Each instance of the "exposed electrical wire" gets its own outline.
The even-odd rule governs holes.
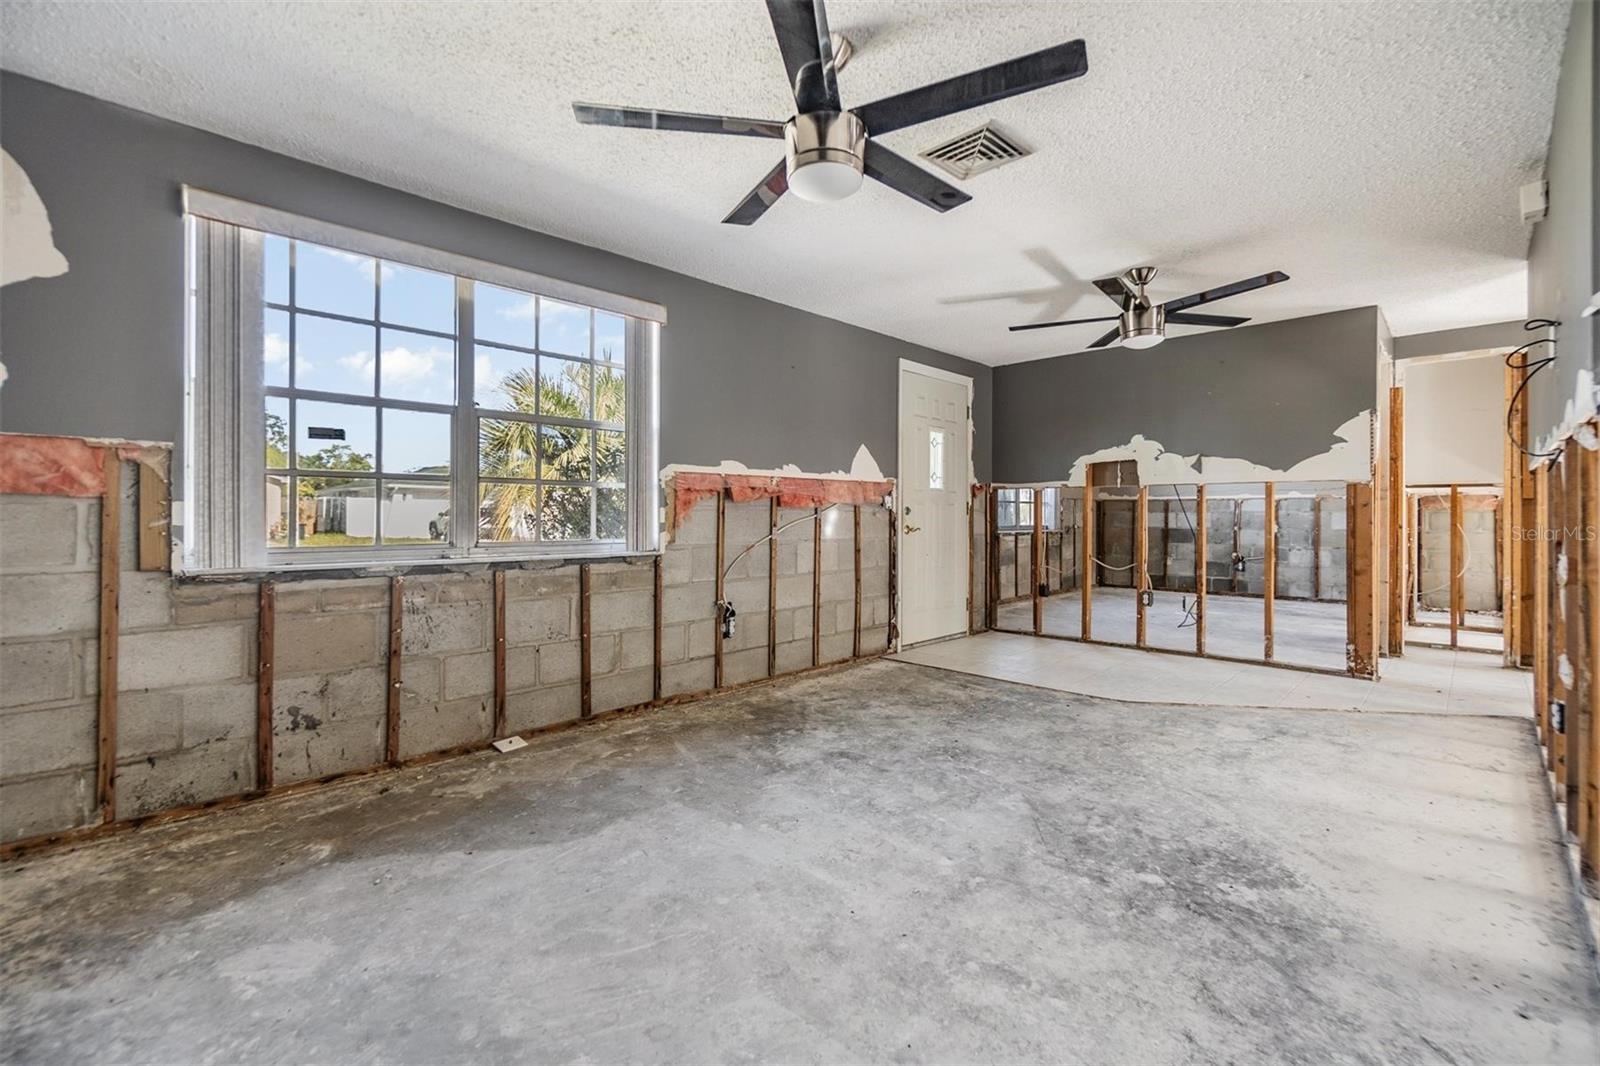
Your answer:
[[[1526,449],[1525,442],[1517,440],[1513,429],[1514,415],[1517,403],[1535,376],[1541,371],[1556,361],[1554,338],[1542,337],[1531,341],[1511,351],[1505,356],[1505,365],[1510,369],[1527,371],[1508,401],[1505,422],[1505,431],[1508,439],[1521,453],[1534,458],[1545,458],[1560,455],[1558,451],[1539,452]],[[1545,318],[1534,318],[1523,322],[1523,328],[1527,331],[1559,327],[1559,321]],[[1553,353],[1536,359],[1528,354],[1531,348],[1539,344],[1550,344]]]

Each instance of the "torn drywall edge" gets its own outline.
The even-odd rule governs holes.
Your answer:
[[[53,231],[47,210],[29,177],[9,153],[0,149],[0,199],[4,200],[0,214],[0,286],[36,278],[54,277],[67,273],[69,262],[53,243]]]
[[[750,468],[735,460],[724,460],[714,466],[683,464],[671,464],[663,468],[660,475],[663,484],[679,472],[684,472],[851,481],[886,481],[879,465],[864,443],[855,454],[850,471],[835,471],[824,473],[807,472],[792,463],[776,469]]]
[[[1595,379],[1591,368],[1579,367],[1573,395],[1568,398],[1560,422],[1543,436],[1529,449],[1533,454],[1528,456],[1529,470],[1534,469],[1559,448],[1567,439],[1577,437],[1586,425],[1600,415],[1600,406],[1597,406]]]
[[[771,498],[781,507],[796,508],[822,508],[838,505],[882,504],[894,491],[893,480],[851,480],[836,478],[779,476],[680,470],[666,482],[666,535],[669,543],[697,503],[724,494],[735,503]]]
[[[171,445],[162,443],[79,437],[0,433],[0,493],[92,497],[101,495],[105,488],[103,450],[114,448],[121,458],[149,466],[165,482],[169,476]]]
[[[1301,461],[1282,471],[1243,459],[1196,454],[1187,456],[1166,450],[1159,442],[1136,433],[1127,444],[1104,448],[1075,459],[1065,484],[1078,487],[1084,486],[1087,467],[1090,463],[1134,460],[1137,464],[1140,484],[1219,484],[1264,482],[1364,482],[1371,479],[1371,444],[1372,412],[1369,408],[1352,417],[1333,432],[1338,441],[1325,451]]]

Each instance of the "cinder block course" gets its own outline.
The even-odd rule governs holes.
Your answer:
[[[121,575],[119,602],[119,626],[123,632],[170,626],[173,620],[172,583],[169,575],[161,572],[124,571]]]
[[[10,841],[89,824],[95,815],[95,774],[92,769],[69,771],[0,783],[0,840]]]
[[[767,660],[763,628],[763,643],[759,646],[737,651],[724,651],[724,685],[730,685],[742,683],[766,677]]]
[[[368,580],[346,580],[328,583],[320,592],[320,608],[325,611],[388,609],[391,597],[390,582],[386,579]]]
[[[255,786],[255,753],[253,741],[240,740],[205,744],[189,749],[122,762],[117,771],[118,812],[120,816],[133,817],[243,793]]]
[[[346,710],[335,707],[322,717],[316,729],[302,729],[280,736],[274,746],[274,781],[283,784],[366,768],[380,764],[384,760],[387,725],[385,716],[359,708]]]
[[[647,559],[636,562],[628,563],[598,564],[591,567],[591,593],[617,592],[627,590],[654,590],[654,565]]]
[[[278,614],[275,620],[274,652],[278,674],[322,673],[368,665],[387,658],[388,623],[387,612],[370,611],[344,614]]]
[[[576,635],[576,596],[550,596],[537,599],[508,599],[506,610],[506,634],[508,645],[514,646],[568,639]]]
[[[506,655],[506,686],[508,692],[535,687],[537,683],[538,655],[536,646],[508,647]]]
[[[185,625],[256,617],[259,609],[259,587],[254,584],[224,585],[189,585],[169,583],[173,623]]]
[[[619,644],[617,666],[618,670],[627,670],[653,667],[654,659],[654,648],[653,629],[627,631],[618,635]]]
[[[662,663],[681,662],[687,656],[687,638],[690,626],[686,625],[663,625],[661,634],[662,650]]]
[[[673,664],[664,667],[662,673],[662,695],[667,696],[707,691],[711,689],[713,678],[713,665],[710,659],[693,659],[686,662]]]
[[[254,625],[232,623],[148,631],[121,635],[119,646],[118,682],[120,690],[173,687],[218,682],[253,674],[253,651]]]
[[[650,669],[621,671],[608,676],[594,679],[591,686],[592,712],[598,713],[648,702],[652,699],[653,675]]]
[[[257,689],[253,681],[207,686],[184,690],[182,704],[182,746],[193,747],[214,742],[236,740],[255,741]],[[119,735],[122,724],[119,711]]]
[[[402,644],[402,654],[415,656],[442,652],[471,650],[487,647],[489,630],[487,605],[482,603],[455,603],[449,604],[429,603],[421,597],[414,597],[408,592],[405,598]],[[510,610],[508,604],[508,631]]]
[[[79,668],[72,640],[37,640],[0,643],[0,707],[8,708],[69,699],[75,695]]]
[[[579,590],[578,566],[567,565],[558,567],[507,570],[506,584],[508,600],[558,596],[576,596]]]
[[[184,693],[178,689],[140,690],[119,695],[118,706],[116,755],[119,760],[156,753],[177,751],[183,747],[183,711]]]
[[[540,645],[538,649],[538,675],[540,685],[549,686],[580,680],[580,651],[578,641]]]
[[[436,703],[402,699],[399,751],[403,759],[487,740],[492,727],[492,700],[478,698]]]
[[[612,632],[629,629],[649,629],[653,626],[654,606],[653,593],[650,589],[591,594],[590,603],[591,627],[596,632]]]
[[[662,615],[664,623],[678,623],[706,619],[714,616],[715,587],[709,584],[695,584],[684,586],[665,588],[663,595]]]
[[[74,499],[3,494],[0,498],[0,573],[13,574],[73,569],[95,569],[93,557],[80,557],[80,528],[83,518],[79,501]]]
[[[473,696],[494,695],[494,657],[492,651],[454,655],[444,659],[444,699],[454,700]]]
[[[98,630],[98,578],[92,571],[66,573],[6,575],[0,578],[0,638],[43,636]]]
[[[577,719],[581,711],[581,695],[579,685],[568,684],[509,694],[507,700],[507,724],[509,732],[515,733]]]
[[[11,712],[0,718],[0,778],[15,778],[74,767],[93,766],[96,760],[97,707],[90,703],[70,706]]]

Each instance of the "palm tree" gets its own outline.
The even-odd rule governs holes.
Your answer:
[[[596,490],[592,483],[619,484],[624,480],[625,438],[622,432],[598,431],[566,425],[480,418],[480,470],[489,477],[518,479],[516,483],[494,484],[485,491],[487,539],[501,541],[540,538],[555,540],[587,539],[590,535],[590,498]],[[557,375],[547,373],[556,360],[543,360],[548,371],[542,381],[528,368],[511,372],[497,386],[505,401],[502,410],[588,421],[591,394],[595,421],[623,424],[626,407],[625,375],[619,370],[562,359]],[[601,488],[602,533],[621,529],[614,495]],[[542,511],[538,506],[535,484],[541,465],[545,480],[590,483],[583,486],[547,486]]]

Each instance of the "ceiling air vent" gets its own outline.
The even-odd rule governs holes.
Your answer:
[[[936,164],[959,180],[965,180],[977,174],[1030,155],[1031,151],[990,123],[980,126],[921,153],[922,157]]]

